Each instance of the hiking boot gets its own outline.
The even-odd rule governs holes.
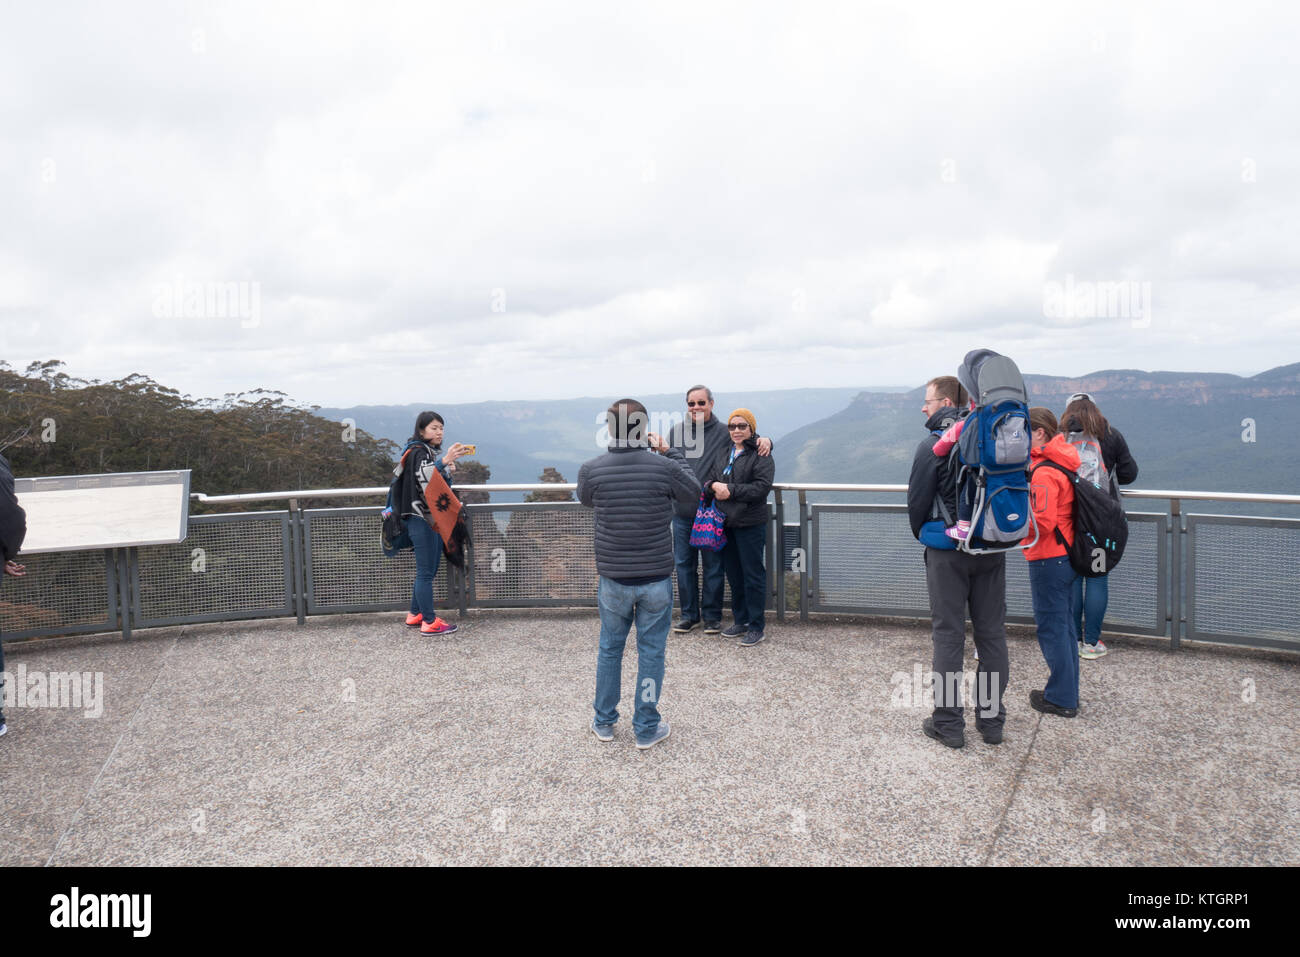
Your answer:
[[[1108,652],[1108,650],[1103,642],[1099,640],[1096,645],[1090,645],[1086,643],[1081,643],[1080,653],[1080,657],[1089,660],[1093,660],[1105,656]]]
[[[698,620],[692,620],[683,618],[673,625],[673,631],[679,633],[686,633],[691,631],[696,628],[699,624]]]
[[[641,750],[649,749],[659,742],[665,739],[669,736],[670,729],[669,722],[665,719],[661,718],[658,728],[646,739],[637,738],[636,747]]]
[[[1077,716],[1077,708],[1064,708],[1046,701],[1041,690],[1030,690],[1029,699],[1031,707],[1040,712],[1065,718],[1072,718]]]
[[[712,620],[706,620],[704,623],[704,634],[719,634],[721,631],[721,625],[720,621]]]
[[[954,736],[944,736],[935,728],[933,717],[929,717],[923,720],[922,728],[923,732],[929,737],[938,741],[950,748],[957,749],[964,747],[965,741],[964,732]]]
[[[613,724],[605,725],[597,724],[594,717],[591,724],[591,729],[597,739],[603,742],[609,742],[614,740]]]
[[[1000,745],[1003,741],[1003,728],[998,728],[980,729],[980,733],[984,743],[991,745]]]
[[[764,633],[760,631],[750,630],[744,636],[739,643],[742,647],[748,647],[756,645],[764,640]]]
[[[735,623],[720,633],[722,638],[739,638],[745,635],[748,630],[745,626]]]
[[[458,626],[447,622],[436,616],[432,622],[424,622],[420,627],[420,633],[423,635],[448,635],[458,631]]]

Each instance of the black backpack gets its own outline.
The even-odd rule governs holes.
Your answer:
[[[1074,490],[1072,517],[1074,528],[1074,544],[1067,543],[1059,528],[1055,529],[1057,542],[1066,547],[1071,566],[1081,576],[1092,578],[1107,575],[1121,560],[1128,536],[1127,518],[1117,492],[1113,494],[1080,477],[1078,473],[1051,461],[1044,461],[1033,469],[1049,466],[1065,474],[1071,482]]]
[[[395,557],[403,550],[412,549],[414,545],[404,526],[398,503],[407,457],[410,449],[421,443],[407,442],[390,483],[386,505],[381,514],[381,548],[387,557]]]

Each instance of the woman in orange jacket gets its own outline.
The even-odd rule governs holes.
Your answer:
[[[1069,478],[1048,462],[1074,472],[1081,465],[1078,451],[1059,433],[1056,417],[1045,407],[1030,408],[1031,445],[1030,462],[1030,498],[1037,530],[1036,544],[1024,551],[1029,567],[1032,602],[1039,644],[1051,674],[1044,689],[1030,691],[1030,704],[1037,711],[1062,717],[1073,717],[1077,715],[1079,680],[1077,642],[1069,609],[1075,576],[1066,548],[1074,539],[1072,516],[1074,490]]]

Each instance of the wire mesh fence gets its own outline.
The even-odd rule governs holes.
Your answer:
[[[186,540],[180,544],[150,546],[133,549],[131,593],[134,597],[133,623],[140,627],[207,621],[293,615],[290,519],[288,512],[259,512],[238,514],[191,517]]]
[[[468,603],[477,606],[520,606],[553,604],[595,605],[598,579],[592,545],[594,530],[592,511],[577,503],[537,503],[512,506],[477,505],[469,507],[474,556]]]
[[[315,509],[304,512],[304,538],[307,555],[306,568],[307,611],[311,614],[335,612],[410,608],[415,573],[414,551],[406,549],[393,558],[386,557],[380,546],[381,508]],[[447,571],[442,567],[434,582],[434,601],[441,606],[448,604],[452,598]]]
[[[811,610],[926,618],[930,613],[924,566],[924,550],[911,534],[905,505],[812,505],[811,510],[812,543]],[[1163,634],[1167,615],[1167,600],[1163,577],[1165,570],[1165,515],[1130,513],[1130,535],[1123,561],[1109,577],[1111,599],[1106,618],[1111,627],[1131,632]],[[1019,550],[1005,554],[1007,620],[1032,624],[1033,614],[1027,562]]]
[[[5,576],[3,591],[0,595],[0,634],[12,638],[109,630],[116,626],[117,576],[111,551],[103,550],[64,552],[23,556],[21,560],[28,568],[24,577]]]
[[[192,516],[184,543],[107,551],[69,552],[25,556],[28,576],[7,579],[0,604],[0,628],[7,639],[116,629],[124,605],[133,626],[404,608],[409,605],[416,563],[410,550],[390,559],[380,551],[379,507]],[[1188,515],[1183,533],[1169,514],[1129,512],[1130,539],[1123,561],[1109,577],[1108,630],[1168,636],[1183,618],[1173,596],[1186,605],[1187,638],[1300,649],[1300,567],[1285,559],[1300,547],[1300,519]],[[467,505],[473,541],[468,576],[448,575],[445,562],[435,581],[435,599],[441,607],[595,606],[597,578],[593,548],[593,512],[575,502]],[[781,527],[774,583],[799,577],[794,548],[808,549],[806,580],[810,611],[929,617],[922,551],[910,534],[904,505],[810,505],[804,524]],[[1026,561],[1014,552],[1007,556],[1007,607],[1010,621],[1033,622]]]
[[[1187,589],[1189,637],[1286,648],[1300,648],[1300,568],[1292,558],[1300,549],[1300,521],[1204,515],[1187,516],[1188,541]]]

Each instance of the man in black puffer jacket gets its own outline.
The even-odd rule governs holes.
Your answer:
[[[675,502],[697,502],[701,487],[679,450],[668,447],[662,438],[648,432],[648,415],[644,405],[633,399],[620,399],[606,412],[611,442],[608,453],[582,464],[577,481],[578,500],[595,510],[595,547],[601,627],[592,730],[600,741],[612,741],[621,692],[622,659],[627,636],[634,622],[637,629],[638,669],[633,725],[638,748],[647,749],[668,736],[670,724],[661,718],[657,707],[662,691],[665,649],[673,605],[671,577],[674,565],[670,526]]]

